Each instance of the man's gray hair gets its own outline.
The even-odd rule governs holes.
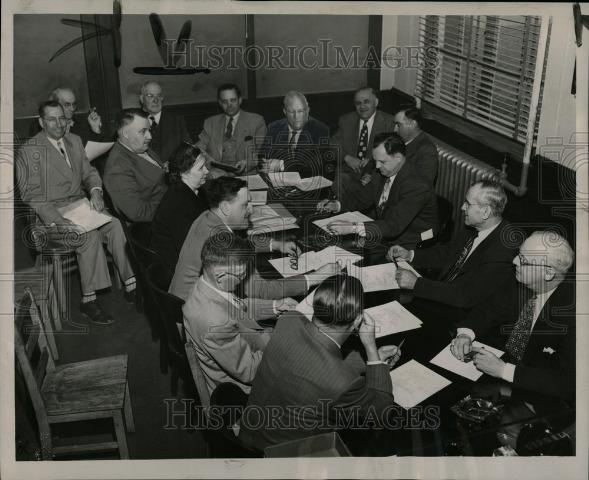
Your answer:
[[[284,109],[286,109],[289,101],[292,99],[299,99],[304,105],[306,110],[310,109],[306,98],[305,95],[298,91],[293,90],[288,92],[285,96],[283,100],[283,105]]]

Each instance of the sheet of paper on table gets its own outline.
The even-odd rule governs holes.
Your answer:
[[[114,144],[114,142],[100,142],[88,141],[85,147],[86,154],[89,161],[92,161],[104,154],[110,150]]]
[[[310,322],[314,313],[313,306],[313,301],[315,290],[314,288],[296,307],[295,310],[301,313],[307,317]]]
[[[396,269],[394,263],[388,263],[386,264],[376,265],[365,267],[359,267],[352,265],[348,270],[348,274],[357,278],[361,281],[365,292],[370,292],[394,289],[400,289],[395,279]]]
[[[414,329],[421,328],[422,322],[397,301],[393,301],[385,304],[365,309],[365,313],[369,315],[375,322],[375,334],[376,338]]]
[[[253,235],[277,231],[281,231],[298,228],[295,217],[291,215],[289,211],[281,204],[269,204],[265,205],[254,206],[253,211],[250,217],[251,227],[248,231],[248,235]]]
[[[257,191],[251,191],[249,192],[251,199],[251,204],[255,206],[256,205],[265,205],[267,202],[267,190],[261,190]]]
[[[315,177],[310,177],[302,179],[296,186],[302,191],[311,191],[326,188],[332,186],[332,181],[329,180],[322,176],[313,176]]]
[[[346,221],[354,223],[361,223],[371,221],[373,221],[373,219],[357,211],[352,212],[347,212],[340,214],[327,218],[314,221],[313,223],[319,227],[327,231],[327,225],[333,222],[338,221]]]
[[[261,177],[260,175],[256,174],[255,175],[251,175],[235,177],[245,180],[247,182],[249,190],[263,190],[269,188],[265,181]]]
[[[394,369],[389,373],[393,384],[393,394],[396,403],[406,409],[413,407],[422,402],[434,394],[452,383],[451,381],[440,375],[416,361],[412,359],[406,363]]]
[[[273,186],[276,187],[297,186],[301,179],[299,172],[274,172],[272,173],[268,173],[268,178]]]
[[[287,277],[305,273],[319,268],[329,263],[335,262],[339,260],[342,265],[347,265],[362,259],[362,256],[354,254],[336,246],[329,246],[319,252],[311,251],[303,253],[298,259],[297,269],[293,269],[291,265],[291,257],[288,256],[268,261],[283,277]]]
[[[478,380],[484,373],[477,369],[472,361],[468,362],[459,361],[451,352],[449,343],[442,351],[433,358],[430,362],[445,369],[474,381]],[[484,348],[499,357],[501,357],[505,352],[484,344],[477,341],[474,341],[472,345],[475,347]]]
[[[85,231],[89,232],[98,228],[112,220],[110,215],[97,211],[91,208],[89,200],[86,197],[58,209],[61,215],[77,225],[81,226]]]

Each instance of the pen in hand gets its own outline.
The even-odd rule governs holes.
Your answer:
[[[396,353],[395,355],[390,357],[386,359],[386,362],[390,368],[391,367],[394,365],[394,360],[397,355]],[[403,339],[399,344],[397,347],[397,352],[400,350],[405,341],[405,339]]]

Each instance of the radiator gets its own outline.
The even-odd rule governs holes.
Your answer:
[[[467,191],[474,182],[485,179],[492,179],[499,180],[498,171],[489,165],[435,138],[430,136],[431,140],[437,145],[439,157],[438,162],[438,172],[435,187],[435,193],[451,202],[452,208],[453,235],[457,233],[464,228],[464,218],[461,209]]]

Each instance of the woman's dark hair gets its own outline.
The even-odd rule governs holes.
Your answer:
[[[346,327],[353,323],[358,316],[362,314],[363,308],[362,301],[364,292],[361,282],[357,278],[343,274],[339,274],[327,278],[318,286],[314,293],[313,304],[314,313],[313,317],[323,325]]]
[[[179,182],[181,179],[181,174],[190,170],[193,166],[202,152],[199,148],[188,143],[184,142],[177,148],[171,157],[169,166],[170,170],[169,179],[173,182]]]

